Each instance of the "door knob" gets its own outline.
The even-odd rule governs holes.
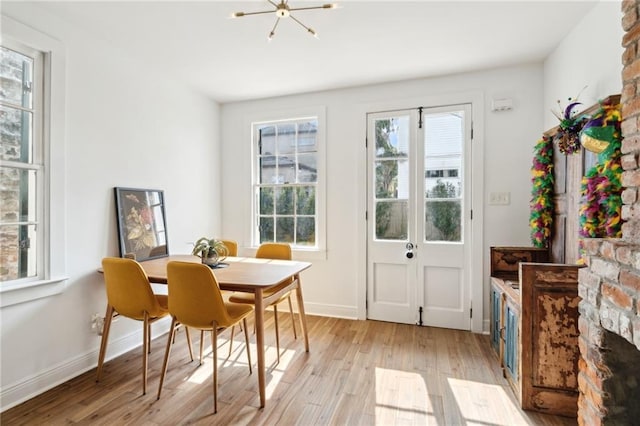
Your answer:
[[[407,251],[406,251],[405,255],[408,259],[412,259],[414,256],[413,250],[414,246],[411,242],[407,243],[405,247],[406,247]]]

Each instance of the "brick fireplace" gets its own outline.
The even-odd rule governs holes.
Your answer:
[[[584,240],[588,267],[579,271],[579,294],[582,299],[579,306],[579,344],[581,355],[578,381],[580,393],[578,403],[578,421],[579,425],[628,424],[640,424],[640,166],[640,2],[633,0],[623,0],[622,5],[622,25],[625,32],[622,43],[625,50],[622,57],[623,69],[622,75],[623,85],[621,101],[623,122],[622,128],[623,202],[623,237],[619,239],[592,239]]]

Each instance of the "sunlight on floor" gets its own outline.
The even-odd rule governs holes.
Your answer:
[[[294,358],[296,350],[281,350],[280,358],[280,362],[276,364],[277,360],[276,347],[274,346],[265,345],[266,384],[265,395],[268,400],[271,397],[281,380],[288,366]],[[218,340],[221,344],[218,348],[218,366],[219,372],[226,366],[233,365],[234,367],[247,368],[247,364],[246,351],[244,341],[234,340],[233,350],[231,356],[227,359],[228,351],[228,341]],[[213,373],[212,347],[210,344],[204,347],[203,357],[203,365],[193,371],[186,379],[187,383],[200,384],[210,380]],[[253,371],[257,387],[257,359],[256,346],[250,343],[250,347]],[[194,343],[194,362],[198,363],[199,351],[199,340]],[[205,338],[205,342],[209,339]]]
[[[467,425],[524,425],[529,424],[514,404],[512,400],[507,394],[503,386],[452,378],[448,378],[447,381],[461,415]]]
[[[435,423],[434,408],[432,403],[428,396],[428,390],[423,377],[418,373],[380,368],[376,368],[375,372],[376,378],[376,407],[375,411],[376,423],[382,425],[408,422],[418,424]]]

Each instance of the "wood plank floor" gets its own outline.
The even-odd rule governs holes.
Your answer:
[[[288,315],[281,314],[281,360],[277,365],[272,315],[267,312],[267,400],[265,409],[259,409],[257,374],[249,375],[242,332],[235,338],[233,354],[227,360],[229,332],[220,335],[218,413],[213,415],[212,372],[212,357],[209,337],[205,339],[205,363],[199,367],[197,360],[190,363],[184,332],[180,331],[173,349],[161,399],[155,400],[166,339],[166,334],[152,341],[147,395],[142,395],[140,350],[136,349],[106,363],[102,382],[96,383],[94,369],[1,414],[0,419],[2,425],[77,424],[106,425],[177,425],[188,424],[253,425],[524,425],[576,425],[576,420],[520,410],[489,346],[488,336],[452,330],[369,321],[359,321],[309,316],[310,352],[305,354],[302,338],[294,340]],[[192,334],[197,359],[199,333]],[[255,348],[252,343],[252,360],[256,360]]]

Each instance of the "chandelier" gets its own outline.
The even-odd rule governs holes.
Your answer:
[[[231,17],[235,18],[253,15],[274,13],[276,16],[276,21],[271,31],[268,36],[268,40],[270,40],[274,37],[276,29],[281,19],[290,18],[301,26],[310,34],[317,38],[318,37],[316,31],[302,23],[299,19],[296,18],[290,13],[295,11],[317,9],[332,9],[338,6],[335,4],[324,4],[320,6],[302,7],[293,8],[288,5],[288,0],[280,0],[280,4],[270,0],[266,0],[276,9],[266,11],[250,12],[234,12]]]

